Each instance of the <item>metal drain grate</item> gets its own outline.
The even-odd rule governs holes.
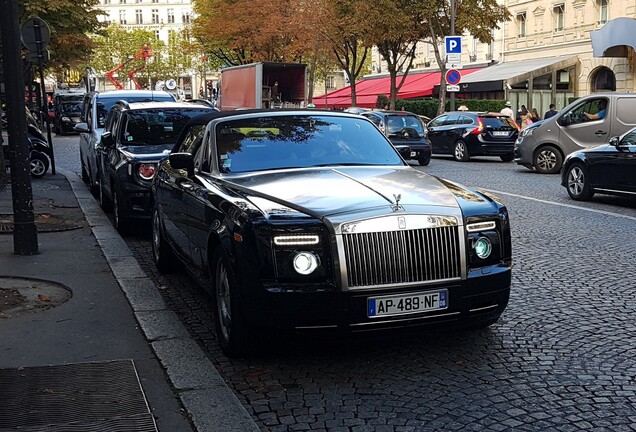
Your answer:
[[[53,432],[57,431],[116,432],[157,432],[156,424],[147,404],[132,360],[120,360],[108,362],[75,364],[15,369],[0,369],[0,432],[5,432],[18,430],[33,432],[42,431]]]

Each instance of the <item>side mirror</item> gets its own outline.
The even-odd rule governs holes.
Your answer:
[[[77,132],[82,133],[88,133],[90,132],[87,123],[83,122],[84,123],[79,123],[74,126],[74,130]]]
[[[615,136],[611,138],[610,137],[609,144],[615,147],[618,147],[620,144],[620,138],[617,136]]]
[[[115,147],[115,142],[113,138],[112,133],[107,131],[102,134],[101,139],[101,143],[102,147],[107,148],[111,148]]]
[[[189,153],[171,153],[169,156],[169,162],[172,168],[177,169],[183,169],[187,170],[188,177],[194,177],[194,163],[193,156]]]

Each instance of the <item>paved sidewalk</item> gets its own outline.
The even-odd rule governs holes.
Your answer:
[[[256,424],[172,311],[167,308],[158,290],[140,267],[130,251],[79,177],[72,173],[58,169],[55,176],[48,174],[43,179],[34,179],[32,183],[40,254],[33,256],[17,256],[13,254],[13,235],[10,231],[12,219],[12,198],[10,189],[0,193],[0,369],[132,360],[152,414],[160,431],[257,431]],[[15,295],[17,291],[10,289],[13,281],[33,281],[33,285],[20,292],[41,290],[40,294],[30,298]]]

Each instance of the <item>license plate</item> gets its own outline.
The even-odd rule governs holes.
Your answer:
[[[442,290],[438,291],[432,291],[421,293],[415,293],[403,295],[396,295],[377,297],[371,297],[367,299],[368,307],[368,317],[394,316],[425,312],[430,311],[443,310],[448,308],[448,294],[447,290]]]
[[[411,151],[410,153],[410,157],[416,157],[417,153],[416,151]]]
[[[502,131],[494,131],[492,132],[493,136],[508,136],[509,134],[508,132]]]

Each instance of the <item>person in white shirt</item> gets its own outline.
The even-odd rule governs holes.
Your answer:
[[[500,113],[509,117],[514,120],[514,113],[511,108],[511,103],[510,101],[506,101],[505,106],[500,112]]]

